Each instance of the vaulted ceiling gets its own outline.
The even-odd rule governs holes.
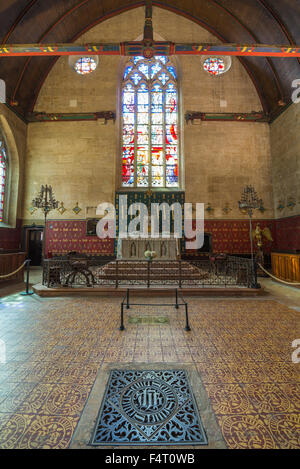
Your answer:
[[[300,0],[163,0],[152,2],[153,6],[167,9],[192,20],[208,30],[215,35],[217,41],[227,43],[300,45]],[[94,25],[126,10],[144,5],[145,1],[125,0],[6,0],[0,3],[0,35],[2,44],[65,43],[72,42]],[[261,100],[263,108],[267,114],[276,115],[283,105],[291,103],[292,81],[300,77],[300,64],[298,58],[242,57],[241,60],[254,83]],[[53,57],[0,57],[0,77],[6,81],[7,91],[7,102],[20,114],[24,116],[33,109],[37,95],[47,75],[57,59]]]

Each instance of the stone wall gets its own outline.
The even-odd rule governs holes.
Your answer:
[[[272,172],[274,199],[274,208],[276,220],[277,246],[277,250],[290,251],[300,250],[300,137],[299,133],[300,123],[300,104],[293,104],[271,124],[270,129],[272,160]]]
[[[299,133],[300,123],[300,104],[293,104],[280,116],[271,124],[270,129],[272,160],[272,173],[275,210],[275,214],[276,218],[300,215],[300,137]]]

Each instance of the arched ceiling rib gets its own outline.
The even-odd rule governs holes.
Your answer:
[[[161,7],[182,15],[204,27],[214,34],[217,41],[248,44],[254,43],[295,45],[300,43],[300,2],[292,0],[163,0],[153,2],[153,7]],[[2,44],[49,43],[66,43],[74,41],[85,31],[96,24],[124,11],[144,5],[145,1],[123,0],[63,0],[6,0],[0,8],[0,36]],[[274,114],[278,111],[280,101],[289,104],[292,92],[291,82],[300,77],[300,67],[298,58],[241,57],[240,59],[253,81],[260,96],[265,113]],[[14,102],[16,111],[23,115],[32,110],[40,87],[56,59],[48,57],[7,57],[0,60],[0,77],[6,81],[8,101]]]

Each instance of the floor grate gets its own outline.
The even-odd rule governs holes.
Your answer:
[[[179,445],[190,444],[204,445],[208,444],[206,436],[186,372],[182,370],[112,370],[110,375],[91,441],[91,445]]]

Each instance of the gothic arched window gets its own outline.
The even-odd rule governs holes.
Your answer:
[[[121,88],[122,144],[122,188],[179,188],[179,161],[180,157],[178,135],[178,102],[177,73],[176,68],[168,56],[159,56],[148,59],[138,56],[129,59],[125,66]]]
[[[7,156],[7,149],[3,135],[0,129],[0,222],[2,222],[3,221],[4,213],[5,191],[6,193],[7,171],[7,167],[8,163]]]

